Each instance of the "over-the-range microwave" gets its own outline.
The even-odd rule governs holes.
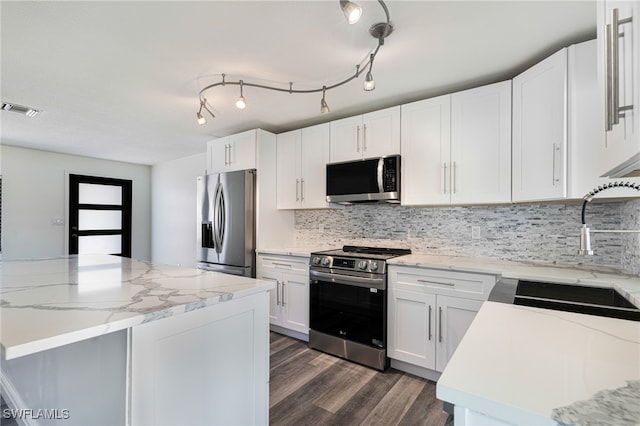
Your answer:
[[[327,164],[326,169],[326,201],[332,203],[346,204],[370,202],[377,202],[400,203],[400,156],[396,155],[360,160]]]

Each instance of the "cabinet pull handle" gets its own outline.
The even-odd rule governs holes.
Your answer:
[[[231,144],[228,145],[229,151],[229,165],[233,164],[232,163],[232,151],[233,145]]]
[[[365,123],[363,126],[363,151],[366,151],[367,149],[367,144],[366,146],[367,138],[367,126]]]
[[[558,184],[560,181],[560,171],[558,170],[558,166],[560,162],[558,158],[560,150],[560,147],[556,144],[554,142],[553,147],[553,160],[552,167],[553,165],[552,176],[552,186],[555,186],[557,182]]]
[[[277,280],[276,294],[277,298],[277,306],[280,306],[281,302],[280,295],[280,282],[281,281]]]
[[[443,180],[444,194],[447,194],[447,183],[446,185],[447,179],[447,162],[443,163],[444,174],[443,175]]]
[[[452,173],[453,183],[453,194],[456,194],[456,163],[454,160],[453,165]]]
[[[439,331],[439,342],[442,342],[443,339],[442,334],[442,307],[439,307],[439,317],[438,321]]]
[[[304,202],[304,178],[302,178],[301,181],[301,193],[300,191],[301,197],[301,201]]]
[[[286,297],[285,292],[285,283],[284,281],[281,283],[282,287],[282,306],[283,308],[286,304],[285,301]]]
[[[357,139],[356,137],[357,143],[357,152],[360,152],[360,127],[361,126],[357,125]]]
[[[292,264],[283,263],[273,262],[273,265],[277,266],[281,266],[285,267],[292,268]]]
[[[431,284],[444,285],[453,287],[456,285],[453,283],[441,281],[431,280],[423,280],[419,279],[416,281],[422,283]]]
[[[432,339],[432,322],[431,318],[432,316],[432,307],[433,306],[429,305],[428,316],[428,340],[431,341]]]
[[[296,179],[296,201],[297,203],[300,199],[299,195],[300,185],[300,180],[298,179]]]
[[[611,23],[606,26],[605,37],[606,61],[606,87],[607,91],[606,96],[606,130],[610,131],[614,125],[619,124],[621,117],[624,118],[624,112],[633,109],[633,104],[620,107],[619,90],[620,78],[619,71],[619,38],[624,37],[624,33],[619,31],[619,26],[632,22],[632,16],[624,19],[619,19],[619,9],[615,8],[611,10]]]

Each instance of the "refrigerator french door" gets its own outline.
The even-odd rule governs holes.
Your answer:
[[[250,277],[255,277],[255,181],[256,173],[255,169],[199,176],[197,181],[197,268]]]

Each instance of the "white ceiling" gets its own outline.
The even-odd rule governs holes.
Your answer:
[[[354,26],[347,25],[336,0],[316,1],[37,1],[2,1],[1,6],[1,100],[43,110],[35,119],[4,111],[0,112],[2,144],[145,164],[151,164],[203,152],[209,139],[259,127],[276,133],[359,113],[510,78],[563,46],[595,37],[596,1],[414,1],[386,0],[395,30],[377,55],[373,70],[377,89],[371,93],[361,90],[364,77],[326,93],[331,113],[320,115],[320,94],[293,95],[245,87],[248,108],[241,112],[232,105],[238,95],[238,86],[216,87],[205,94],[217,117],[204,126],[197,125],[198,91],[227,73],[227,79],[283,83],[292,81],[297,89],[334,84],[355,71],[355,65],[367,58],[377,41],[367,33],[370,25],[385,19],[378,1],[361,0],[364,17]]]

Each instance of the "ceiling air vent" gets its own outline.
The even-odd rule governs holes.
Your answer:
[[[5,111],[13,112],[28,116],[29,117],[34,117],[39,114],[40,111],[32,108],[10,103],[2,102],[2,110]]]

